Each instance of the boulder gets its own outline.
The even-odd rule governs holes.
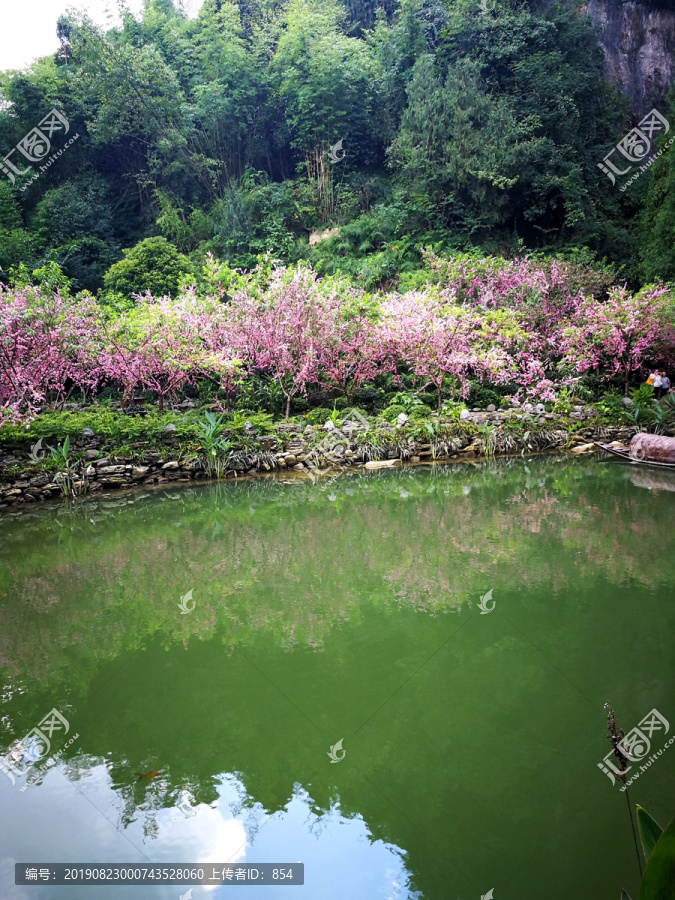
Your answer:
[[[460,420],[464,421],[470,418],[470,414],[468,410],[466,409],[462,409],[460,413]]]
[[[399,466],[402,464],[400,459],[390,459],[392,460],[380,461],[370,461],[365,464],[365,469],[374,469],[387,468]]]
[[[630,445],[630,456],[636,459],[646,459],[658,462],[675,463],[675,438],[661,435],[638,433],[632,439]]]

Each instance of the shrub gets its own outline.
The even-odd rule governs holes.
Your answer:
[[[357,391],[354,398],[355,402],[360,406],[368,410],[381,409],[387,404],[386,395],[384,389],[373,387],[365,387]]]
[[[407,412],[402,404],[392,404],[385,409],[382,413],[382,417],[392,424],[396,422],[399,414]]]
[[[430,392],[420,392],[417,396],[421,403],[426,404],[429,408],[434,409],[437,407],[437,394]]]
[[[332,410],[324,407],[318,407],[309,410],[303,417],[309,425],[323,425],[326,421],[330,419]]]
[[[489,404],[500,405],[502,397],[497,391],[492,388],[479,383],[472,383],[467,401],[468,407],[473,407],[486,408]]]
[[[121,294],[128,297],[136,293],[144,293],[149,290],[154,297],[159,297],[169,294],[176,296],[179,292],[181,276],[192,271],[190,261],[163,237],[151,237],[141,241],[132,248],[123,251],[123,259],[113,264],[103,278],[105,290]]]

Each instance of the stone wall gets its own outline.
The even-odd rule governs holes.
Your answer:
[[[267,472],[289,470],[308,475],[330,468],[351,467],[377,468],[387,466],[447,459],[474,459],[486,455],[485,437],[467,434],[453,438],[450,452],[434,453],[431,443],[406,437],[407,426],[395,427],[381,421],[377,427],[386,438],[375,450],[354,439],[331,451],[330,460],[313,449],[327,433],[325,429],[281,424],[276,426],[276,439],[268,436],[258,438],[260,452],[241,456],[230,463],[226,476],[230,478],[256,475]],[[94,495],[100,492],[176,482],[193,482],[207,477],[202,460],[182,458],[170,432],[166,437],[166,447],[160,451],[140,452],[133,458],[119,459],[102,455],[102,443],[92,432],[71,443],[72,448],[82,450],[87,458],[86,473],[87,493]],[[636,429],[628,426],[597,427],[583,421],[591,413],[578,408],[571,416],[576,420],[574,433],[570,436],[557,415],[548,414],[539,417],[536,437],[525,439],[515,431],[510,453],[561,452],[567,448],[572,452],[593,450],[592,440],[629,442]],[[0,460],[0,508],[58,498],[63,494],[54,473],[43,472],[30,460],[28,443],[24,448],[14,448]],[[492,427],[497,433],[508,414],[500,411],[474,412],[467,414],[467,424]]]

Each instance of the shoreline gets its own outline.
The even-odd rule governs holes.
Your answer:
[[[87,491],[70,502],[115,498],[169,486],[223,483],[269,477],[290,476],[295,480],[315,480],[355,471],[480,461],[539,456],[573,456],[601,452],[592,442],[596,440],[629,442],[638,429],[633,426],[589,426],[579,421],[580,428],[573,435],[561,430],[557,421],[552,421],[534,436],[512,435],[509,452],[491,452],[485,437],[468,433],[445,440],[443,452],[435,452],[431,442],[406,437],[404,429],[390,429],[391,442],[382,444],[375,450],[351,440],[340,449],[340,459],[329,461],[313,452],[312,440],[326,432],[318,428],[280,424],[276,426],[276,451],[265,449],[248,464],[233,464],[221,479],[209,478],[199,457],[188,458],[169,442],[162,452],[156,450],[118,459],[113,456],[94,459],[90,457],[86,471]],[[0,516],[37,505],[60,505],[65,498],[53,473],[30,469],[30,465],[12,477],[0,471]],[[264,448],[272,439],[268,436],[258,438]],[[103,448],[89,448],[88,454],[105,452]]]

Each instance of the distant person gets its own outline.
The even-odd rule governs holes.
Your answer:
[[[670,382],[668,376],[664,370],[661,374],[661,398],[670,392]]]
[[[646,381],[646,385],[647,384],[651,386],[653,385],[654,378],[657,373],[654,371],[655,372],[650,372]]]
[[[652,382],[652,386],[654,389],[654,395],[656,399],[659,399],[661,395],[662,383],[662,377],[658,371],[655,371]]]

